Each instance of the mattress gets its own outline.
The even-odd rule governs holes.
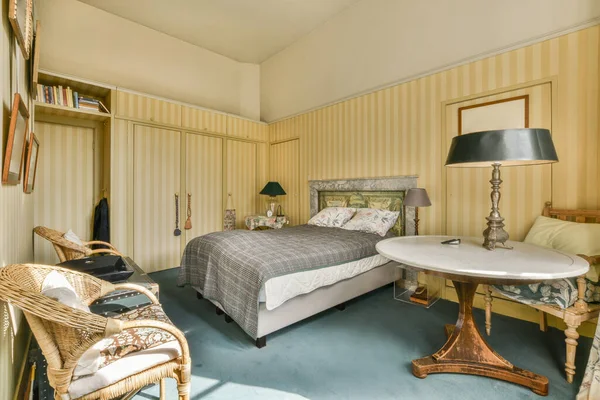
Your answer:
[[[373,256],[342,264],[319,269],[304,271],[280,276],[267,280],[259,293],[259,302],[264,303],[267,310],[273,310],[288,300],[297,296],[311,292],[321,287],[332,285],[340,281],[356,276],[388,262],[390,260],[379,254]]]

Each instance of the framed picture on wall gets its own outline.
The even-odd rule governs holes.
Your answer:
[[[37,169],[37,164],[39,153],[39,142],[36,136],[31,131],[27,149],[27,155],[25,164],[25,168],[23,189],[25,193],[31,193],[34,188]]]
[[[489,130],[495,130],[525,128],[529,128],[529,95],[523,95],[462,107],[458,109],[458,135],[474,132]]]
[[[9,12],[8,17],[22,52],[24,58],[29,60],[30,54],[33,28],[32,16],[33,12],[33,0],[9,0]]]
[[[33,39],[32,47],[31,68],[31,76],[30,91],[33,98],[36,99],[37,97],[37,90],[39,69],[40,49],[40,39],[41,27],[41,23],[38,19],[36,22],[36,27]]]
[[[29,113],[19,93],[16,93],[14,98],[6,147],[3,167],[2,180],[2,184],[18,184],[21,179],[22,166],[25,154],[27,140],[29,121]]]

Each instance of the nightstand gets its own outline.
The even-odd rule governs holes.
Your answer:
[[[262,227],[274,229],[281,229],[284,225],[290,223],[286,216],[275,216],[269,217],[262,215],[252,215],[245,217],[245,225],[249,230],[253,230],[258,229]]]

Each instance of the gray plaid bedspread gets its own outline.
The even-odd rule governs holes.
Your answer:
[[[203,294],[207,299],[218,301],[223,307],[225,312],[232,318],[253,338],[257,338],[259,295],[260,289],[267,280],[282,275],[345,263],[377,254],[375,244],[384,238],[375,234],[309,225],[303,225],[294,227],[275,230],[255,231],[240,230],[212,233],[192,239],[186,247],[182,259],[177,285],[192,285],[203,289]]]

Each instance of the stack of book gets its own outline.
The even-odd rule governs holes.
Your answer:
[[[39,84],[37,86],[37,97],[38,101],[50,104],[58,105],[66,107],[90,110],[109,113],[109,111],[100,100],[94,98],[81,96],[78,92],[74,91],[69,87],[55,86],[50,86]]]

